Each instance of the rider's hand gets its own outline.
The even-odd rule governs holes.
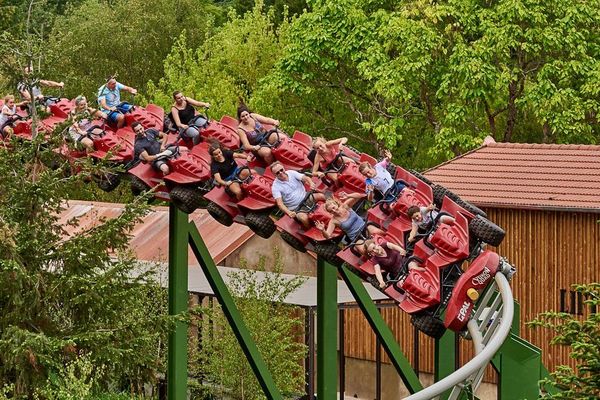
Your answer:
[[[326,175],[323,172],[319,171],[317,171],[316,174],[317,177],[320,178],[324,177]]]
[[[64,88],[64,81],[63,83],[62,81],[58,83],[58,87],[62,88],[60,89]]]
[[[403,249],[398,252],[403,256],[406,256],[407,253],[406,250]]]
[[[134,95],[136,95],[138,93],[137,89],[133,88],[131,88],[130,93]]]
[[[385,149],[384,152],[384,157],[388,159],[389,160],[391,160],[392,156],[391,152],[387,149]]]
[[[386,283],[384,282],[380,282],[379,285],[379,287],[383,289],[384,288],[386,287]]]
[[[248,154],[246,157],[246,159],[248,162],[252,161],[253,157],[252,155]]]
[[[229,187],[229,185],[230,187],[233,182],[231,181],[226,181],[225,185]]]
[[[315,223],[315,227],[320,230],[323,231],[325,227],[324,223],[321,221],[316,221]]]
[[[253,150],[258,151],[260,148],[260,146],[258,145],[254,145],[253,148]]]
[[[347,193],[343,191],[341,191],[338,195],[338,196],[340,200],[344,200],[348,198],[349,197]]]
[[[292,211],[288,211],[287,215],[291,218],[295,218],[296,216],[296,212]]]
[[[279,120],[274,120],[274,124],[277,128],[279,126],[280,122]]]
[[[189,127],[189,125],[185,124],[181,124],[180,127],[181,128],[185,130],[187,130]]]
[[[203,106],[207,109],[209,109],[211,107],[210,103],[205,103],[205,106]]]

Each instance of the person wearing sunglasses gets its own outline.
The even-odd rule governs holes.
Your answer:
[[[315,184],[310,177],[293,170],[285,170],[284,166],[279,162],[275,162],[269,167],[275,178],[272,187],[272,193],[279,209],[291,218],[296,219],[306,229],[310,228],[310,222],[307,213],[296,211],[303,202],[307,194],[305,184],[309,186],[311,190],[315,190]],[[325,196],[321,193],[314,193],[313,197],[315,201],[321,201],[325,200]]]

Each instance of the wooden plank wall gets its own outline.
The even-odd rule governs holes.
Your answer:
[[[600,214],[550,211],[499,209],[485,209],[490,219],[505,229],[507,233],[506,238],[496,251],[507,259],[518,269],[512,283],[515,298],[521,303],[521,336],[542,349],[544,363],[550,371],[560,364],[575,365],[568,355],[570,349],[549,345],[552,334],[544,329],[533,329],[525,326],[525,321],[531,321],[538,313],[548,310],[561,310],[561,289],[566,290],[565,307],[572,309],[569,291],[572,284],[600,282],[600,226],[597,222],[600,218]],[[347,310],[346,315],[345,344],[346,356],[369,360],[375,360],[375,338],[368,324],[359,310]],[[413,330],[406,315],[396,308],[382,310],[382,314],[395,334],[409,359],[413,360]],[[421,334],[420,369],[424,372],[433,372],[433,342]],[[461,361],[468,361],[470,354],[470,343],[462,343]],[[495,376],[489,371],[485,380],[492,380]],[[590,310],[581,310],[586,316]],[[385,356],[384,362],[389,362]]]

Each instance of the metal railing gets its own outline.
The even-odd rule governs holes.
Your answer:
[[[468,332],[473,342],[476,355],[466,364],[448,376],[426,388],[404,399],[407,400],[431,400],[451,389],[450,400],[457,400],[463,391],[467,390],[471,393],[475,392],[483,377],[486,367],[510,334],[514,312],[513,296],[509,281],[515,271],[506,261],[502,260],[501,269],[495,276],[495,284],[488,289],[480,302],[479,306],[467,326]]]

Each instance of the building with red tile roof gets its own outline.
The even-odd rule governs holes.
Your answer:
[[[478,206],[527,209],[582,211],[600,213],[600,145],[564,145],[542,144],[498,143],[488,140],[483,146],[426,171],[425,176],[433,181],[451,190],[464,199]]]
[[[584,316],[592,311],[574,291],[572,285],[600,282],[600,145],[573,145],[498,143],[489,138],[480,147],[426,171],[423,175],[434,183],[445,187],[461,197],[486,211],[488,218],[506,231],[506,237],[496,251],[518,268],[512,284],[515,297],[521,304],[521,336],[543,350],[544,363],[552,370],[559,364],[575,365],[568,355],[568,347],[549,346],[552,335],[548,330],[528,328],[525,324],[543,311],[554,310]]]

